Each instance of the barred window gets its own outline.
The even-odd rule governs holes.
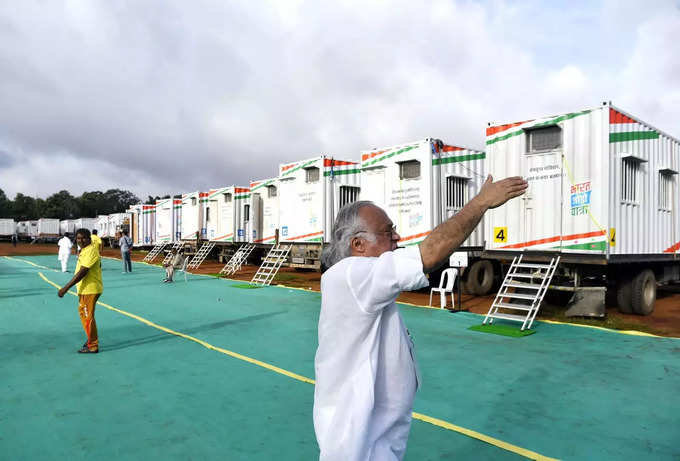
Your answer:
[[[268,187],[267,185],[268,197],[269,198],[276,197],[277,195],[277,190],[276,186],[270,185]]]
[[[225,204],[226,203],[228,203],[232,202],[232,194],[230,193],[224,193],[223,195]]]
[[[400,179],[411,179],[420,177],[420,162],[416,160],[409,160],[411,161],[399,162],[399,171]]]
[[[340,186],[339,208],[341,208],[345,205],[357,201],[359,197],[360,188],[355,186]]]
[[[556,125],[532,129],[528,129],[526,132],[527,136],[527,153],[542,152],[557,149],[562,147],[562,131],[560,127]]]
[[[250,220],[250,205],[246,204],[245,206],[244,204],[244,221],[247,222]]]
[[[197,202],[197,200],[194,196],[193,198],[192,196],[191,201],[192,206],[196,206]]]
[[[469,178],[451,176],[446,178],[446,206],[447,210],[453,211],[454,214],[461,210],[468,200],[468,184]]]
[[[622,161],[622,189],[621,193],[622,201],[633,203],[638,203],[638,191],[640,180],[640,163],[638,160],[631,158],[624,158]]]
[[[659,171],[659,210],[670,211],[672,210],[672,199],[674,179],[674,174],[667,171]]]
[[[307,183],[311,183],[319,181],[319,168],[315,167],[308,167],[310,168],[305,168],[306,174],[306,181]]]
[[[209,222],[210,220],[210,207],[206,207],[206,222]]]

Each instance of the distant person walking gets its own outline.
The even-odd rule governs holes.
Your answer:
[[[131,256],[132,240],[128,235],[128,230],[122,230],[122,236],[119,240],[119,244],[121,251],[121,255],[123,263],[123,273],[132,272]]]
[[[72,286],[77,284],[77,291],[79,300],[78,307],[82,325],[87,336],[87,341],[77,353],[98,353],[98,334],[95,319],[95,306],[103,290],[101,266],[101,258],[96,248],[92,243],[90,231],[86,229],[77,229],[76,234],[76,242],[81,249],[78,260],[74,277],[57,292],[60,298],[64,296]]]
[[[93,244],[97,250],[101,257],[103,248],[103,243],[101,239],[98,235],[98,231],[97,229],[93,229],[91,235],[91,239]]]
[[[16,233],[17,232],[14,232],[11,238],[13,246],[16,247],[17,245],[18,237]]]
[[[61,263],[62,272],[68,272],[68,262],[70,255],[72,251],[73,244],[66,233],[58,242],[59,249],[58,254],[58,259]]]

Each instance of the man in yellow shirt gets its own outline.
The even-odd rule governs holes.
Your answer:
[[[93,229],[92,232],[91,236],[92,244],[96,247],[99,254],[102,255],[103,244],[101,239],[98,235],[98,233],[97,229]]]
[[[98,250],[92,240],[89,229],[77,229],[76,234],[76,241],[81,249],[78,259],[74,277],[63,287],[58,292],[58,297],[63,297],[71,287],[77,284],[77,291],[79,299],[79,313],[83,327],[87,336],[87,341],[78,352],[83,353],[98,353],[98,337],[95,319],[95,307],[98,299],[103,291],[101,264],[101,258]]]

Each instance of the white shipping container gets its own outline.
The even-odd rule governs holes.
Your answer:
[[[197,231],[201,239],[207,239],[207,230],[205,226],[205,207],[207,203],[207,193],[199,191],[182,195],[181,214],[181,240],[195,240]]]
[[[502,251],[533,250],[546,250],[579,255],[599,256],[603,260],[615,260],[634,255],[648,260],[650,255],[673,257],[680,249],[680,222],[678,218],[678,180],[680,145],[678,140],[609,104],[592,109],[520,122],[489,126],[486,139],[488,170],[496,179],[519,174],[528,180],[529,188],[523,197],[487,213],[486,241],[489,249]]]
[[[249,213],[248,201],[249,197],[249,188],[238,186],[223,187],[211,189],[208,194],[205,210],[205,225],[207,232],[207,238],[212,241],[219,242],[242,242],[246,241],[247,235],[246,230],[247,224],[245,220],[246,213]]]
[[[440,140],[429,138],[424,140],[362,152],[361,171],[361,200],[370,200],[387,212],[401,238],[398,245],[405,246],[420,243],[436,226],[456,213],[478,192],[484,180],[484,152],[445,144]],[[483,228],[481,223],[463,246],[483,247]]]
[[[36,220],[32,220],[27,222],[28,224],[28,237],[31,239],[38,237],[38,221]]]
[[[75,231],[82,228],[87,229],[91,232],[93,229],[97,229],[98,222],[97,218],[81,218],[73,220]]]
[[[279,182],[278,178],[272,178],[256,181],[251,181],[250,186],[250,208],[251,220],[250,218],[249,242],[254,243],[271,244],[275,244],[276,233],[279,228]]]
[[[344,204],[357,200],[359,196],[360,174],[359,164],[355,162],[340,160],[324,156],[314,158],[292,163],[280,165],[279,176],[279,209],[280,241],[285,242],[328,242],[330,238],[334,219],[337,212]]]
[[[50,218],[40,218],[37,222],[37,237],[58,237],[60,231],[59,220]]]
[[[17,233],[18,237],[23,238],[24,238],[28,237],[29,233],[30,223],[29,221],[21,221],[17,223]]]
[[[156,243],[166,243],[174,241],[176,224],[175,221],[174,201],[171,197],[167,199],[156,200],[156,216],[155,220],[156,232]]]
[[[108,224],[107,235],[111,238],[116,238],[116,233],[120,231],[126,226],[129,228],[130,222],[130,213],[116,213],[108,215]]]
[[[73,234],[75,231],[75,222],[74,220],[70,220],[66,219],[68,220],[60,220],[60,235],[65,235],[66,233]]]
[[[137,247],[154,245],[155,241],[155,205],[138,204],[133,206],[127,211],[130,213],[131,223],[129,232],[133,242],[133,246]]]
[[[0,236],[8,236],[10,237],[16,233],[17,227],[16,222],[12,219],[6,219],[2,218],[4,219],[0,219]]]
[[[97,218],[97,223],[95,228],[98,232],[98,236],[101,238],[109,237],[108,230],[108,219],[109,219],[108,215],[99,215]]]

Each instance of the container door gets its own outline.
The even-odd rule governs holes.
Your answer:
[[[526,153],[523,157],[522,173],[529,183],[527,193],[520,197],[520,249],[560,250],[562,233],[561,211],[562,203],[562,153],[560,149],[548,152]],[[509,237],[500,233],[508,231],[503,228],[494,228],[494,241],[501,242]]]

